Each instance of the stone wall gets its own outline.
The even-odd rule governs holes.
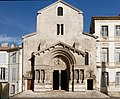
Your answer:
[[[73,87],[78,91],[82,91],[86,89],[87,83],[86,83],[88,78],[93,78],[93,76],[95,76],[94,70],[95,72],[95,63],[96,65],[95,58],[95,39],[92,37],[83,34],[83,15],[82,11],[79,11],[72,7],[65,4],[61,2],[59,2],[45,8],[39,11],[38,10],[37,21],[37,27],[36,34],[32,35],[32,34],[25,36],[23,40],[23,56],[24,60],[23,65],[23,70],[24,76],[29,78],[30,77],[31,77],[32,70],[31,72],[32,63],[31,65],[32,54],[35,55],[34,60],[35,58],[34,70],[39,73],[44,70],[45,74],[44,84],[35,84],[35,88],[39,85],[40,88],[45,91],[47,87],[49,89],[47,90],[52,90],[52,84],[53,78],[52,80],[53,71],[56,67],[52,67],[50,62],[56,57],[59,56],[63,56],[68,58],[68,60],[72,59],[76,61],[72,63],[68,62],[66,63],[69,63],[69,69],[71,81],[73,79],[72,77],[74,72],[78,71],[79,76],[80,72],[84,72],[84,82],[80,87],[80,83],[75,83],[77,84]],[[57,24],[63,24],[64,26],[64,34],[62,35],[57,35]],[[63,16],[57,16],[57,8],[59,7],[63,7]],[[89,64],[85,66],[85,52],[89,52]],[[66,44],[62,46],[54,46],[53,45],[57,44],[57,42],[62,42]],[[84,53],[83,55],[79,54],[74,51],[78,51],[78,50]],[[50,57],[50,55],[56,53],[59,54],[53,57]],[[70,90],[72,90],[72,83],[70,80]],[[56,48],[61,49],[61,52],[57,50],[55,52],[54,49],[58,49]],[[78,80],[79,81],[80,79],[80,75]],[[53,49],[53,53],[51,52],[52,50]],[[35,90],[37,91],[40,89]],[[53,48],[51,48],[52,45]],[[69,54],[68,55],[68,56],[65,55]],[[92,72],[92,74],[89,73]],[[94,80],[95,82],[95,77]]]

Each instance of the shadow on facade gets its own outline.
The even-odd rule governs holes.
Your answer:
[[[34,85],[35,73],[34,68],[35,60],[34,51],[31,55],[31,68],[32,80],[30,88],[33,92],[34,90]]]
[[[74,91],[74,64],[72,67],[72,74],[73,72],[72,79],[72,91]]]
[[[4,83],[3,87],[2,88],[1,96],[0,99],[5,99],[9,98],[9,84],[8,83]]]
[[[107,87],[109,83],[108,80],[109,82],[108,77],[108,72],[106,72],[106,62],[102,62],[101,67],[101,82],[100,91],[105,94],[108,95],[108,88]]]

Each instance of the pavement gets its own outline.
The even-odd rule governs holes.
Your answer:
[[[110,98],[110,97],[98,91],[94,90],[88,90],[84,92],[74,92],[60,91],[56,91],[42,92],[34,92],[30,90],[26,90],[28,91],[25,91],[16,95],[10,98],[15,98],[13,99],[18,98],[24,98],[22,97],[27,98]]]

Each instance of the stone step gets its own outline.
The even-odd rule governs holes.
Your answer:
[[[25,91],[19,94],[14,96],[13,98],[20,97],[27,97],[25,98],[29,97],[33,97],[37,98],[35,97],[40,98],[108,98],[110,97],[100,92],[95,90],[91,90],[83,92],[76,92],[62,91],[55,91],[41,92],[34,92],[30,90],[26,91]]]

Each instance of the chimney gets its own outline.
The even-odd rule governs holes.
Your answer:
[[[15,48],[16,46],[16,44],[14,42],[11,46],[11,48]]]
[[[1,46],[4,47],[8,47],[9,46],[7,42],[2,42]]]

